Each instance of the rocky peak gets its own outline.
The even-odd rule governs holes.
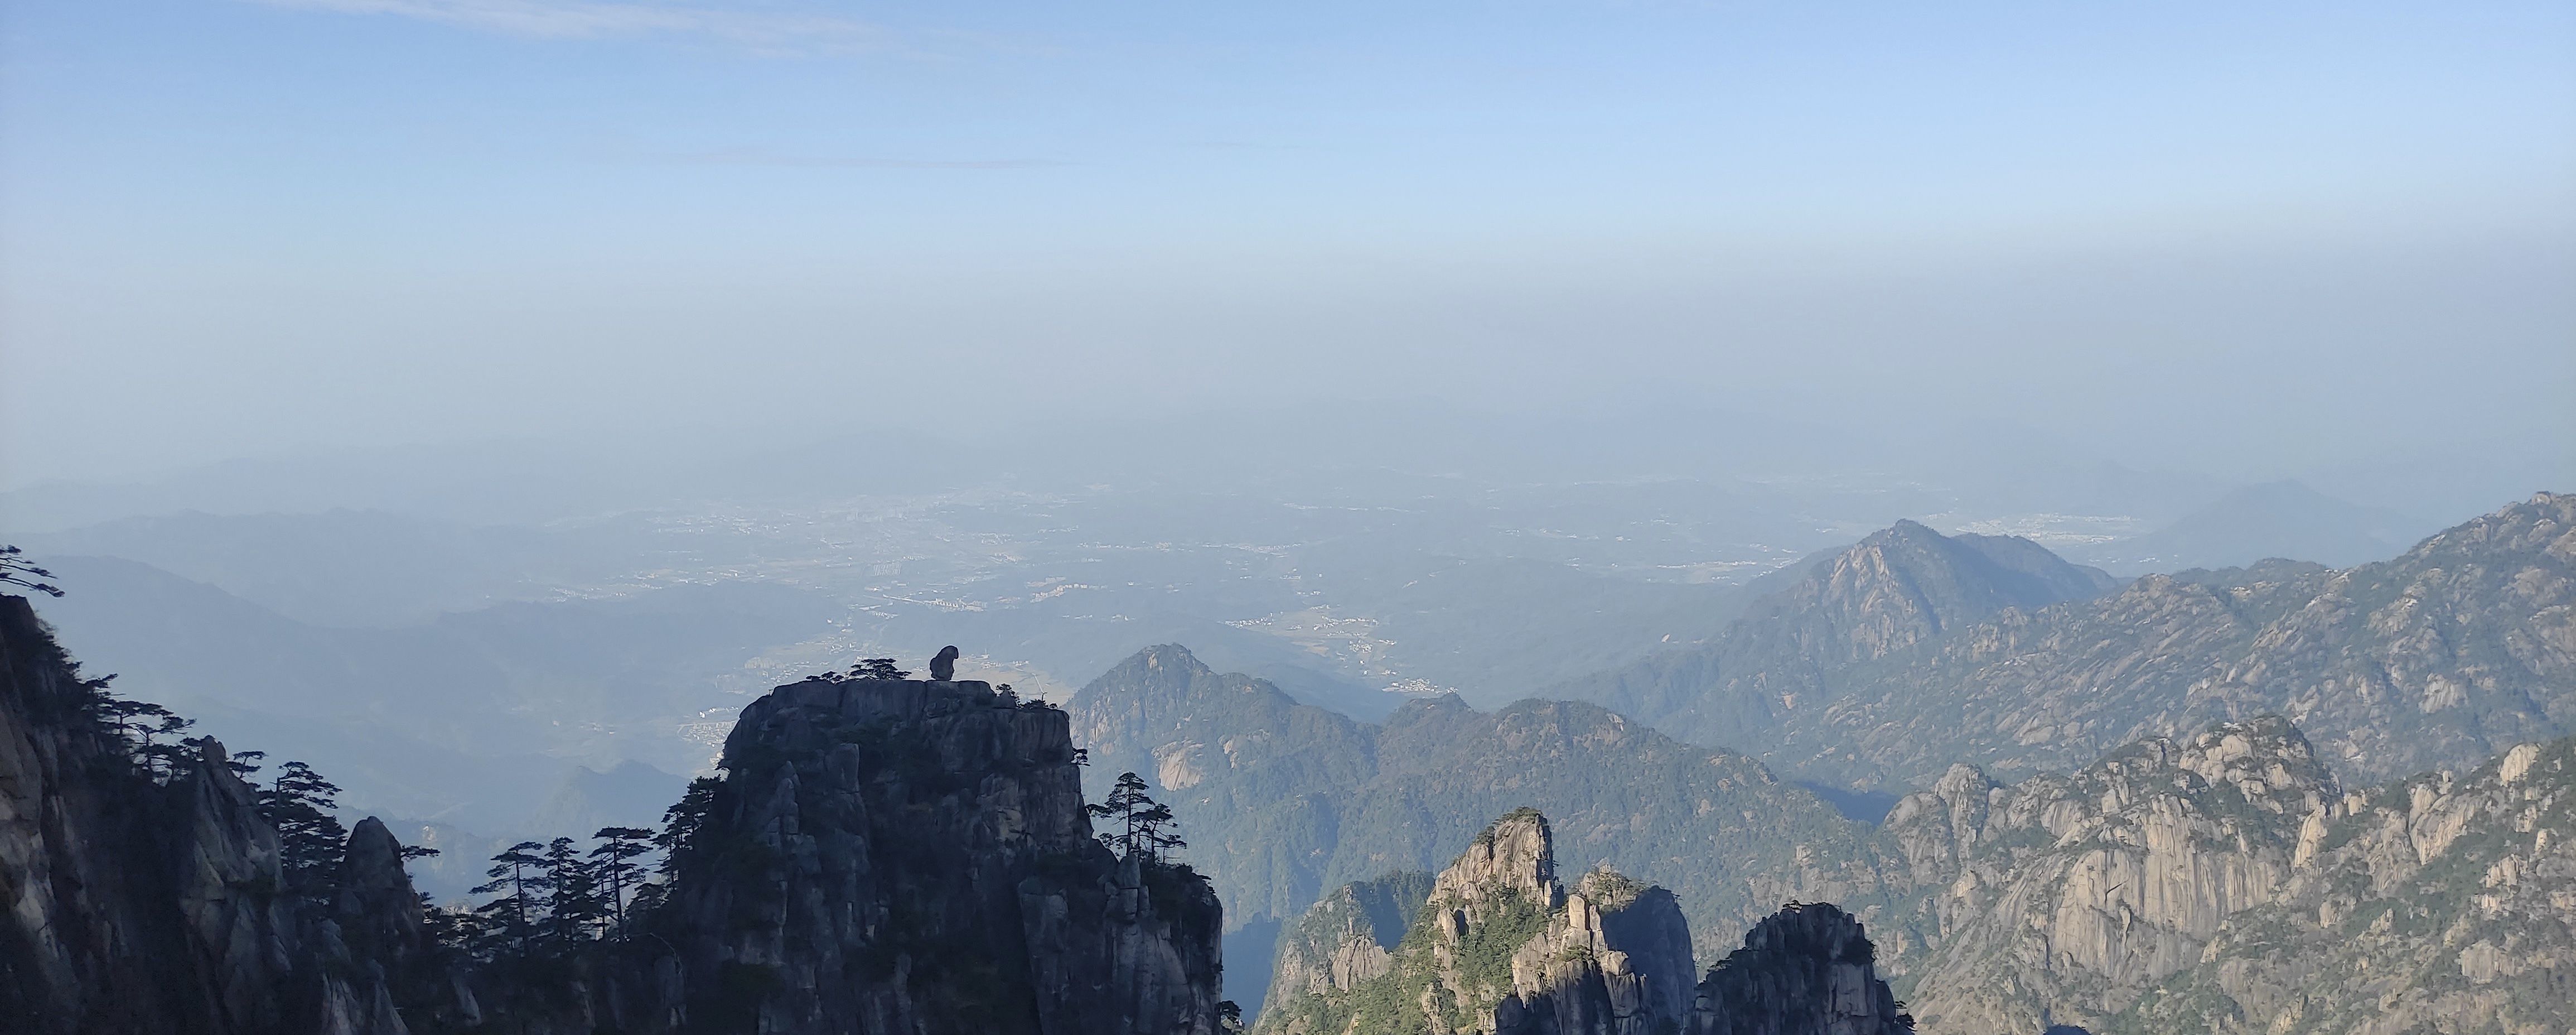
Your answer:
[[[1875,975],[1875,949],[1859,920],[1830,904],[1802,905],[1794,902],[1748,931],[1743,947],[1713,966],[1698,986],[1688,1029],[1691,1035],[1897,1035],[1914,1030],[1913,1018],[1901,1012],[1887,984]]]
[[[1534,809],[1522,808],[1505,815],[1479,833],[1468,849],[1436,879],[1431,897],[1473,910],[1501,895],[1514,895],[1545,910],[1561,906],[1563,890],[1555,881],[1552,832],[1544,816]]]
[[[1815,613],[1813,618],[1841,631],[1835,642],[1813,644],[1832,649],[1811,659],[1824,662],[1868,660],[2010,608],[2030,608],[2097,595],[2116,583],[2096,570],[2074,566],[2027,539],[1971,535],[1947,536],[1907,519],[1878,532],[1813,568],[1806,583],[1782,594],[1781,604]]]
[[[370,815],[351,828],[332,912],[341,936],[355,952],[398,968],[405,967],[422,958],[426,951],[423,908],[403,863],[402,846],[382,821]]]
[[[1649,1035],[1677,1029],[1686,1017],[1692,973],[1690,934],[1673,894],[1603,868],[1586,873],[1571,892],[1556,880],[1551,831],[1544,816],[1526,807],[1507,814],[1481,832],[1451,866],[1424,885],[1411,927],[1383,958],[1373,953],[1354,908],[1373,888],[1355,884],[1319,903],[1291,934],[1274,977],[1274,1001],[1261,1015],[1260,1030],[1295,1035],[1421,1029],[1519,1035]]]
[[[2229,787],[2256,807],[2277,813],[2292,810],[2304,813],[2335,793],[2335,781],[2306,738],[2285,717],[2265,714],[2243,722],[2221,723],[2188,740],[2174,762],[2213,786]]]
[[[1015,700],[980,682],[856,679],[784,685],[745,709],[728,741],[707,817],[680,853],[669,904],[654,919],[656,933],[677,947],[686,1014],[694,1024],[788,1032],[871,1030],[1212,1035],[1216,1025],[1220,908],[1206,881],[1185,867],[1116,854],[1093,838],[1066,713],[1041,702]]]
[[[2270,901],[2233,916],[2187,970],[2169,977],[2100,1029],[2125,1033],[2202,1030],[2303,1035],[2372,1031],[2555,1031],[2576,1013],[2575,903],[2568,890],[2576,875],[2576,739],[2548,744],[2524,744],[2468,774],[2434,773],[2330,800],[2303,821],[2293,872]]]
[[[1626,668],[1565,686],[1554,694],[1598,701],[1687,739],[1759,753],[1771,747],[1767,731],[1820,712],[1843,693],[1849,671],[2013,609],[2028,610],[2099,595],[2118,584],[2108,574],[2070,564],[2028,539],[1971,535],[1946,536],[1913,521],[1902,521],[1840,551],[1801,563],[1794,579],[1757,601],[1715,640],[1705,646],[1651,657]]]
[[[1882,821],[1882,828],[1899,844],[1917,884],[1936,884],[1956,872],[1985,830],[1994,800],[2004,789],[1981,770],[1965,763],[1952,765],[1929,789],[1904,796]]]
[[[2051,1018],[2095,1027],[2163,978],[2192,964],[2233,915],[2268,901],[2294,873],[2303,826],[2338,796],[2333,779],[2299,731],[2277,715],[2215,725],[2187,738],[2152,738],[2128,746],[2067,777],[2043,774],[2006,789],[1983,785],[1980,817],[1981,775],[1955,768],[1932,790],[1909,796],[1891,816],[1887,828],[1918,867],[1947,887],[1930,902],[1938,943],[1920,976],[1919,1013],[1938,1030],[2037,1030]]]

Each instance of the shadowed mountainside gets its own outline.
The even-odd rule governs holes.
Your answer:
[[[1911,893],[1901,856],[1868,825],[1846,819],[1809,790],[1781,782],[1750,758],[1685,745],[1596,705],[1529,700],[1494,712],[1478,712],[1453,696],[1414,701],[1376,727],[1294,702],[1261,680],[1215,673],[1177,645],[1142,651],[1067,701],[1076,739],[1091,752],[1093,779],[1128,769],[1151,777],[1191,838],[1187,857],[1206,872],[1228,905],[1237,963],[1228,996],[1252,1008],[1277,924],[1291,923],[1329,888],[1394,872],[1430,870],[1475,836],[1487,818],[1527,804],[1551,816],[1559,852],[1580,866],[1603,863],[1625,872],[1659,874],[1680,899],[1695,932],[1742,930],[1787,899],[1838,900],[1875,912]]]

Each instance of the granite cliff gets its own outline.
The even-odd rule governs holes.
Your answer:
[[[2469,773],[2435,772],[2366,789],[2340,787],[2305,738],[2283,718],[2260,717],[2180,738],[2137,743],[2071,775],[2040,774],[2007,788],[1964,765],[1899,805],[1887,824],[1928,883],[1947,882],[1911,921],[1933,941],[1929,957],[1905,976],[1926,1032],[2036,1031],[2054,1024],[2131,1035],[2183,1031],[2358,1034],[2409,1031],[2559,1031],[2576,1001],[2576,740],[2520,745]]]
[[[1153,852],[1116,852],[1094,837],[1064,712],[974,683],[832,678],[786,685],[748,706],[725,748],[723,779],[705,781],[679,806],[665,879],[578,918],[569,884],[512,908],[426,912],[404,869],[405,851],[380,821],[363,820],[318,863],[298,853],[309,830],[236,773],[237,760],[212,741],[155,745],[72,663],[22,598],[0,597],[0,897],[0,1012],[34,1032],[383,1035],[438,1032],[593,1033],[1011,1033],[1213,1035],[1220,1030],[1220,906],[1204,879]]]
[[[2289,878],[2303,821],[2337,794],[2332,779],[2296,730],[2276,717],[2219,726],[2189,739],[2141,741],[2069,776],[2042,775],[2004,789],[1971,767],[1956,767],[1932,790],[1907,797],[1887,821],[1926,883],[1947,885],[1925,905],[1936,948],[1913,977],[1915,1006],[1927,1032],[2037,1031],[2054,1022],[2096,1026],[2165,978],[2193,964],[2230,915],[2267,901]]]
[[[1670,892],[1600,869],[1586,874],[1570,889],[1557,881],[1550,826],[1535,810],[1508,813],[1478,835],[1454,863],[1426,884],[1416,874],[1347,887],[1308,912],[1290,939],[1273,980],[1278,999],[1263,1012],[1255,1030],[1292,1035],[1473,1031],[1505,1035],[1650,1035],[1678,1030],[1689,1014],[1692,968],[1688,928]],[[1409,918],[1400,934],[1383,921]]]
[[[363,821],[348,837],[344,856],[321,896],[290,884],[278,830],[219,743],[204,740],[139,761],[130,736],[100,713],[102,683],[83,679],[23,598],[0,595],[0,896],[9,906],[0,923],[0,1013],[31,1032],[394,1035],[407,1032],[402,1007],[421,1018],[471,1016],[474,1008],[430,972],[420,904],[400,866],[400,850],[382,824]]]
[[[1213,1035],[1217,1026],[1220,908],[1206,882],[1184,867],[1111,850],[1093,837],[1066,715],[1042,702],[1017,700],[982,683],[858,679],[785,685],[746,708],[729,740],[705,818],[679,850],[669,899],[647,928],[676,949],[679,999],[694,1021],[775,1032],[1012,1032]]]
[[[1697,986],[1688,1029],[1689,1035],[1902,1035],[1914,1031],[1914,1022],[1875,971],[1875,950],[1859,920],[1830,904],[1791,904],[1748,931],[1742,947],[1716,963]]]
[[[2576,1012],[2576,739],[2518,746],[2473,772],[2430,774],[2334,798],[2302,819],[2287,877],[2267,902],[2229,917],[2186,969],[2173,975],[2104,1026],[2104,1032],[2134,1035],[2183,1030],[2278,1035],[2341,1035],[2422,1030],[2530,1032],[2561,1031]]]

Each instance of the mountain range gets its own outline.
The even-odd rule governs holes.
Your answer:
[[[743,711],[717,779],[688,788],[721,849],[674,840],[675,890],[655,904],[681,984],[581,978],[570,998],[501,982],[484,1001],[524,1005],[556,1031],[594,1028],[595,1013],[682,1002],[793,1025],[1082,1013],[1086,967],[1123,989],[1107,1025],[1212,1032],[1228,996],[1266,1030],[1382,1035],[1432,1021],[1486,1031],[1739,1031],[1722,1018],[1774,1015],[1716,1004],[1858,996],[1853,1024],[1912,1024],[1937,1035],[2078,1025],[2095,1032],[2535,1031],[2576,1007],[2576,572],[2576,497],[2544,494],[2435,534],[2395,557],[2339,569],[2282,559],[2121,580],[2014,537],[1953,535],[1906,521],[1758,580],[1738,617],[1702,641],[1558,687],[1583,699],[1530,699],[1482,710],[1458,694],[1422,695],[1367,723],[1164,644],[1135,653],[1054,707],[981,684],[824,677],[780,688]],[[151,769],[128,790],[176,816],[217,797],[220,851],[257,877],[255,794],[208,755]],[[1116,800],[1113,775],[1167,803],[1181,838],[1140,856],[1094,853],[1082,800]],[[412,976],[330,990],[265,963],[246,980],[280,1004],[432,996],[429,1016],[475,1012]],[[449,644],[507,680],[510,637],[465,615],[413,630],[327,630],[418,652]],[[322,945],[325,917],[234,889],[221,914]],[[151,643],[161,680],[258,667],[223,642]],[[100,753],[108,735],[47,704],[33,741]],[[1804,782],[1900,796],[1878,823],[1846,814]],[[2,830],[56,867],[98,866],[39,825]],[[14,633],[19,667],[62,663],[30,614]],[[667,648],[680,660],[756,633],[683,628]],[[386,825],[366,827],[370,895],[391,892]],[[57,746],[15,754],[26,787],[79,782],[43,758]],[[601,816],[612,773],[558,802],[563,816]],[[182,875],[97,873],[101,888],[149,878],[143,917]],[[91,809],[82,791],[11,813]],[[600,670],[644,672],[652,658],[601,658]],[[316,709],[345,705],[317,683],[299,690]],[[1850,984],[1837,968],[1860,964],[1885,988]],[[351,923],[392,924],[380,907],[352,908]],[[68,668],[20,685],[71,686]],[[1027,969],[981,970],[999,952]]]
[[[1579,865],[1607,864],[1627,873],[1652,874],[1679,894],[1692,929],[1716,940],[1700,948],[1711,951],[1791,898],[1848,902],[1862,909],[1890,900],[1889,874],[1903,880],[1902,856],[1867,824],[1848,819],[1807,789],[1781,781],[1749,757],[1684,744],[1594,704],[1533,700],[1485,713],[1450,695],[1410,702],[1377,726],[1297,702],[1262,680],[1213,672],[1183,648],[1166,645],[1140,652],[1066,701],[1076,739],[1090,752],[1089,776],[1098,795],[1107,775],[1131,770],[1150,779],[1192,842],[1187,854],[1228,904],[1228,997],[1255,1011],[1277,933],[1331,888],[1393,872],[1436,870],[1492,816],[1529,805],[1552,817],[1557,851]]]
[[[2339,776],[2376,782],[2434,768],[2471,768],[2514,744],[2562,735],[2576,716],[2576,496],[2543,494],[2432,536],[2395,558],[2340,570],[2279,560],[2241,568],[2147,576],[2121,587],[2051,557],[2034,565],[2047,578],[2008,584],[1974,537],[1943,537],[1921,526],[1899,525],[1806,568],[1801,582],[1758,603],[1714,642],[1557,687],[1555,695],[1600,702],[1688,740],[1750,752],[1790,774],[1844,786],[1896,790],[1928,784],[1956,760],[1975,759],[2004,775],[2073,767],[2133,739],[2186,734],[2211,722],[2275,712],[2290,716],[2314,738]]]
[[[2340,571],[2294,561],[2145,578],[2123,585],[2018,540],[1945,535],[1908,523],[1796,568],[1715,643],[1600,680],[1615,702],[1660,701],[1685,723],[1734,713],[1746,752],[1686,745],[1607,707],[1531,699],[1485,713],[1451,697],[1413,701],[1377,726],[1299,704],[1254,678],[1216,674],[1176,645],[1148,649],[1094,682],[1066,703],[1098,774],[1133,769],[1163,788],[1194,842],[1189,852],[1228,903],[1232,959],[1294,943],[1300,912],[1347,884],[1360,903],[1383,874],[1430,870],[1486,816],[1528,805],[1555,817],[1558,851],[1672,888],[1693,932],[1733,931],[1789,899],[1839,902],[1870,924],[1882,964],[1932,1032],[2066,1020],[2123,1025],[2200,974],[2193,961],[2227,941],[2231,916],[2272,908],[2321,856],[2299,849],[2306,826],[2378,822],[2356,803],[2427,770],[2465,771],[2568,730],[2548,717],[2567,684],[2576,499],[2545,494],[2434,536],[2399,558]],[[1809,789],[1781,780],[1756,752],[1791,770],[1907,794],[1881,826],[1845,818]],[[1235,978],[1228,994],[1254,1007],[1262,996]],[[2491,815],[2457,821],[2485,830],[2505,821]],[[2468,909],[2454,893],[2427,910]],[[2297,965],[2272,957],[2238,971]]]

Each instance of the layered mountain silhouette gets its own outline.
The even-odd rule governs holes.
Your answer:
[[[2399,558],[2340,571],[2298,561],[2147,577],[2123,586],[2027,545],[1946,536],[1909,524],[1803,566],[1709,651],[1697,682],[1676,665],[1598,684],[1702,705],[1669,713],[1702,718],[1734,705],[1763,725],[1751,748],[1791,771],[1913,791],[1879,827],[1846,820],[1748,754],[1686,746],[1604,707],[1538,699],[1483,713],[1450,698],[1414,702],[1378,727],[1298,705],[1257,680],[1214,673],[1176,646],[1148,649],[1091,685],[1069,703],[1077,733],[1100,757],[1154,776],[1199,836],[1192,853],[1236,912],[1236,965],[1319,898],[1376,939],[1417,920],[1383,873],[1429,870],[1496,809],[1534,803],[1553,818],[1558,852],[1653,878],[1673,890],[1695,934],[1740,929],[1779,900],[1835,901],[1871,925],[1879,965],[1932,1031],[2032,1030],[2069,1020],[2104,1030],[2158,1031],[2147,1014],[2256,1029],[2288,1014],[2305,965],[2281,938],[2239,936],[2239,919],[2305,913],[2282,937],[2344,938],[2357,959],[2414,961],[2398,986],[2481,1017],[2509,1016],[2513,982],[2559,981],[2554,949],[2525,964],[2503,943],[2436,966],[2430,933],[2405,918],[2448,918],[2450,941],[2475,944],[2473,914],[2510,889],[2529,924],[2514,945],[2548,946],[2576,911],[2538,904],[2552,891],[2576,903],[2576,864],[2556,863],[2544,816],[2559,792],[2516,771],[2525,805],[2454,796],[2457,777],[2406,775],[2445,768],[2461,773],[2558,735],[2576,636],[2576,498],[2545,494],[2434,536]],[[2351,1013],[2311,1005],[2280,1030],[2350,1031]],[[1825,699],[1770,707],[1755,695],[1788,685]],[[2447,974],[2479,974],[2463,992]],[[1728,659],[1776,662],[1729,671]]]
[[[1495,815],[1526,804],[1550,816],[1568,862],[1662,875],[1684,905],[1692,930],[1722,941],[1793,897],[1873,908],[1904,892],[1888,882],[1906,880],[1901,855],[1868,825],[1847,819],[1807,789],[1783,782],[1748,757],[1682,743],[1601,707],[1577,702],[1528,701],[1485,713],[1452,696],[1412,701],[1378,726],[1298,703],[1262,680],[1216,673],[1179,646],[1149,647],[1084,688],[1066,703],[1076,739],[1091,752],[1090,779],[1129,770],[1148,776],[1191,834],[1191,858],[1228,904],[1228,997],[1255,1010],[1276,934],[1331,888],[1397,871],[1428,871],[1444,865]]]
[[[488,909],[474,938],[444,941],[414,895],[393,830],[372,821],[290,870],[274,794],[243,783],[220,745],[155,743],[77,672],[23,600],[0,597],[0,885],[19,906],[0,925],[0,1008],[47,1031],[779,1031],[1225,1031],[1231,997],[1266,1031],[1380,1035],[1436,1025],[1496,1032],[1761,1034],[2024,1031],[2306,1033],[2551,1030],[2576,1012],[2576,547],[2576,496],[2543,494],[2432,536],[2396,557],[2341,569],[2282,559],[2118,581],[2019,539],[1943,535],[1909,521],[1768,578],[1762,599],[1715,640],[1571,685],[1593,701],[1526,700],[1486,712],[1452,695],[1412,700],[1377,724],[1302,703],[1265,680],[1217,672],[1176,644],[1137,652],[1056,708],[981,684],[832,676],[778,688],[742,712],[715,778],[691,784],[651,903],[569,933]],[[1170,808],[1187,848],[1116,851],[1096,839],[1082,789],[1130,771]],[[1904,795],[1880,824],[1852,821],[1785,775]]]
[[[1581,707],[1531,701],[1491,716],[1421,702],[1425,721],[1410,733],[1362,728],[1394,782],[1419,789],[1362,791],[1263,780],[1259,731],[1224,732],[1211,715],[1148,735],[1171,757],[1198,758],[1172,796],[1198,834],[1190,855],[1226,893],[1256,904],[1294,900],[1310,878],[1281,864],[1310,855],[1341,860],[1339,872],[1400,871],[1341,883],[1285,925],[1262,1023],[1278,1030],[1404,1031],[1346,1024],[1393,986],[1418,992],[1451,979],[1437,966],[1403,964],[1402,945],[1436,919],[1429,867],[1343,844],[1403,845],[1413,858],[1446,856],[1420,830],[1458,839],[1490,801],[1523,795],[1570,803],[1582,819],[1550,823],[1550,852],[1574,869],[1617,855],[1616,869],[1670,888],[1705,962],[1727,948],[1710,937],[1710,903],[1747,886],[1773,901],[1830,901],[1871,931],[1871,961],[1928,1032],[2038,1031],[2054,1023],[2103,1032],[2365,1032],[2378,1015],[2520,1025],[2576,1007],[2576,739],[2515,747],[2472,773],[2432,773],[2378,785],[2342,780],[2291,720],[2271,714],[2121,745],[2078,768],[2027,773],[2007,783],[1974,765],[1955,764],[1875,826],[1829,819],[1820,806],[1735,755],[1687,750],[1646,732],[1564,721]],[[1258,699],[1258,682],[1204,674],[1200,689]],[[1275,839],[1282,814],[1310,815],[1330,825],[1296,829],[1298,851]],[[1722,797],[1722,783],[1740,779],[1770,792]],[[1759,1002],[1777,986],[1758,981],[1737,991]],[[2341,990],[2331,1003],[2311,993],[2322,980]],[[1233,968],[1259,962],[1238,940]],[[1523,938],[1555,921],[1533,914]],[[1708,1030],[1819,1031],[1797,1026]],[[1788,858],[1746,848],[1786,845]],[[1402,807],[1341,805],[1368,798]],[[1187,747],[1211,735],[1209,756]],[[1694,784],[1703,767],[1724,775]]]
[[[1808,568],[1803,581],[1770,597],[1713,644],[1561,687],[1692,740],[1752,752],[1788,773],[1843,786],[1898,789],[1928,784],[1956,760],[1976,758],[2002,775],[2072,768],[2136,738],[2183,735],[2210,723],[2276,712],[2295,718],[2341,777],[2376,782],[2431,768],[2475,766],[2515,743],[2561,736],[2576,707],[2576,497],[2546,493],[2435,535],[2398,557],[2339,571],[2293,561],[2146,577],[2110,592],[2082,593],[2065,577],[2047,583],[2061,598],[1923,590],[1986,581],[1988,566],[1967,550],[1925,548],[1944,538],[1918,526],[1894,528]]]

